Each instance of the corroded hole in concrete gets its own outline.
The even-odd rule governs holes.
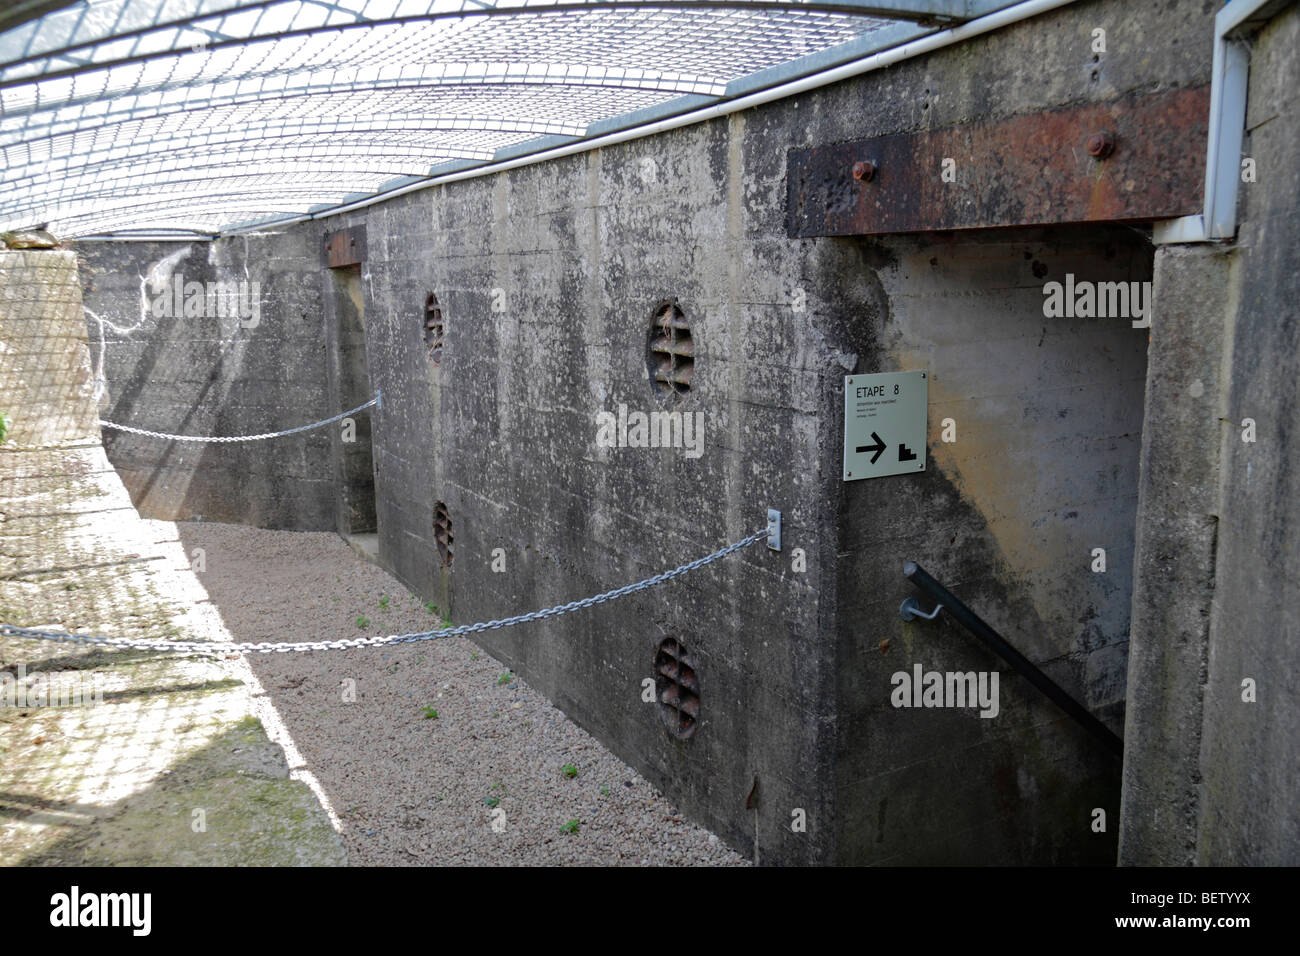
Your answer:
[[[648,337],[648,363],[651,377],[657,391],[661,394],[679,395],[690,390],[692,384],[694,364],[694,344],[689,326],[682,311],[676,304],[669,302],[660,306],[653,317]]]
[[[439,555],[441,567],[450,567],[454,556],[453,550],[454,540],[451,521],[446,505],[439,500],[435,505],[433,524],[435,542]]]
[[[444,333],[444,323],[440,307],[435,293],[430,292],[426,299],[424,314],[424,322],[423,339],[428,351],[428,356],[431,362],[436,365],[440,362],[443,347]]]
[[[680,739],[690,738],[697,729],[700,707],[700,689],[694,663],[688,655],[684,646],[675,638],[667,637],[660,643],[655,659],[655,676],[660,715],[674,735]]]

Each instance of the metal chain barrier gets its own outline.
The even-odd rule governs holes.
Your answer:
[[[375,397],[355,408],[318,422],[282,431],[254,435],[209,437],[180,435],[153,431],[101,420],[97,423],[102,427],[145,436],[185,442],[199,442],[220,443],[254,441],[286,436],[312,430],[336,422],[381,402],[382,395],[378,392]]]
[[[255,642],[148,641],[51,631],[0,624],[0,637],[16,637],[129,649],[214,653],[260,653],[335,650],[383,646],[461,636],[559,616],[575,610],[587,608],[656,586],[709,564],[769,537],[769,529],[764,529],[709,555],[635,583],[580,600],[508,618],[430,631],[344,640],[285,643]]]

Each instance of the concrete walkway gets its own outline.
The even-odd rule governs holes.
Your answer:
[[[10,865],[343,864],[343,845],[310,787],[289,775],[283,750],[269,739],[258,716],[258,686],[244,660],[131,651],[104,651],[75,645],[0,639],[0,862]],[[25,626],[156,639],[229,640],[171,523],[140,519],[98,442],[82,441],[41,448],[0,448],[0,620]]]

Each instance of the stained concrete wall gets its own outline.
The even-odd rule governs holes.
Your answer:
[[[1043,284],[1073,274],[1083,281],[1149,281],[1151,246],[1132,229],[1058,229],[862,243],[842,273],[875,290],[876,303],[846,312],[846,331],[863,368],[928,368],[931,467],[926,474],[857,482],[836,488],[841,505],[837,607],[838,741],[835,788],[840,799],[868,811],[839,817],[839,853],[856,860],[935,863],[1112,862],[1116,827],[1094,834],[1089,828],[1098,807],[1114,822],[1119,811],[1118,760],[948,617],[904,624],[899,617],[903,563],[916,560],[1077,699],[1114,728],[1122,730],[1137,469],[1147,337],[1126,318],[1045,318]],[[892,675],[925,671],[1000,671],[1000,712],[986,719],[975,709],[908,709],[891,706]],[[1105,571],[1094,570],[1096,548],[1105,549]]]
[[[1297,163],[1300,9],[1292,4],[1253,39],[1245,155],[1255,161],[1257,181],[1242,184],[1237,242],[1224,246],[1162,248],[1156,258],[1157,306],[1153,324],[1142,468],[1120,859],[1126,864],[1293,865],[1300,863],[1300,745],[1294,730],[1300,720],[1296,647],[1300,636],[1300,439],[1296,433],[1300,372],[1300,242],[1300,167]]]
[[[102,418],[110,421],[165,433],[212,436],[266,433],[325,418],[341,410],[329,403],[320,253],[314,238],[302,231],[203,243],[81,243],[79,248],[85,309]],[[143,516],[167,520],[196,518],[247,523],[263,527],[332,530],[336,527],[336,479],[328,432],[316,431],[273,441],[213,444],[182,443],[109,430],[104,433],[105,448]],[[237,294],[218,304],[185,283],[224,283]],[[174,291],[181,282],[180,308]]]
[[[736,843],[751,843],[744,803],[755,776],[760,779],[759,852],[779,861],[1113,861],[1114,835],[1091,833],[1093,807],[1118,814],[1117,765],[1090,739],[1009,675],[1000,719],[988,723],[968,712],[891,710],[889,675],[918,661],[933,669],[987,670],[1000,664],[944,625],[902,625],[903,561],[922,558],[1102,717],[1122,718],[1131,544],[1146,335],[1123,320],[1044,320],[1042,282],[1073,272],[1097,281],[1149,279],[1151,248],[1132,230],[1062,230],[944,240],[830,241],[800,283],[815,308],[791,309],[790,287],[763,270],[725,266],[756,255],[741,239],[716,247],[648,241],[632,258],[661,265],[644,277],[589,264],[607,257],[592,237],[637,234],[649,218],[680,220],[699,197],[665,193],[653,208],[624,213],[591,197],[601,222],[583,238],[578,225],[546,216],[534,197],[577,190],[582,182],[539,186],[519,174],[491,194],[501,218],[472,215],[428,238],[437,251],[421,285],[409,269],[376,263],[368,292],[385,321],[368,325],[372,365],[386,397],[377,432],[382,553],[408,582],[433,595],[449,577],[456,620],[491,618],[600,591],[743,536],[771,501],[785,510],[787,546],[807,553],[807,571],[762,552],[652,599],[485,637],[485,643]],[[839,481],[841,379],[848,370],[931,368],[932,473],[845,486]],[[595,447],[596,411],[660,407],[644,368],[645,329],[665,289],[674,291],[697,341],[697,383],[685,408],[706,413],[706,451],[694,462],[679,452]],[[705,728],[687,745],[671,740],[638,692],[664,634],[685,640],[704,682]],[[441,366],[430,367],[418,343],[422,302],[431,288],[443,303],[449,338]],[[453,575],[438,568],[431,523],[435,499],[449,503],[459,542]],[[378,231],[418,243],[418,217],[395,202],[366,217],[372,244]],[[737,307],[742,321],[726,323],[732,283],[770,282],[767,300]],[[949,447],[939,438],[944,416],[958,421],[959,440]],[[787,823],[796,807],[816,826],[796,836]],[[465,250],[485,235],[506,248],[474,256]],[[1107,548],[1108,573],[1090,571],[1092,547]],[[741,440],[715,445],[718,415]],[[524,295],[524,313],[492,309]],[[939,786],[958,762],[962,787]],[[428,440],[432,422],[441,422],[443,444]],[[502,548],[505,572],[492,571],[495,548]],[[395,451],[423,447],[425,460]],[[965,839],[950,842],[955,819]]]
[[[360,267],[329,269],[326,278],[324,311],[329,407],[342,411],[360,406],[375,395],[370,386],[364,331],[365,315]],[[377,528],[372,447],[372,412],[361,412],[328,429],[336,488],[336,527],[341,535],[372,534]]]
[[[91,378],[75,256],[67,250],[0,250],[0,413],[7,414],[11,421],[6,440],[20,445],[35,445],[98,437],[95,409],[84,400]]]
[[[769,505],[785,512],[786,552],[752,549],[658,589],[553,620],[484,634],[483,644],[664,789],[688,813],[765,862],[1083,862],[1113,860],[1119,768],[1010,673],[1003,674],[1001,715],[892,709],[890,675],[917,662],[934,669],[991,670],[1000,666],[945,623],[902,625],[903,560],[919,559],[1113,727],[1122,719],[1132,520],[1136,499],[1145,337],[1121,320],[1044,322],[1041,284],[1070,272],[1097,280],[1149,278],[1152,254],[1137,231],[1102,227],[886,240],[787,239],[784,229],[787,149],[999,117],[1150,89],[1207,83],[1212,9],[1192,2],[1155,6],[1084,2],[946,51],[742,114],[569,158],[422,191],[343,216],[290,228],[259,249],[317,249],[324,231],[364,224],[369,238],[361,276],[369,382],[386,396],[372,432],[381,561],[461,622],[502,616],[595,593],[697,557],[757,530]],[[909,368],[931,369],[930,462],[926,474],[845,485],[840,479],[843,375]],[[701,728],[691,740],[676,740],[640,693],[665,635],[682,640],[695,660],[701,685]],[[597,414],[672,408],[705,416],[703,451],[600,447]],[[672,407],[647,376],[646,344],[651,318],[664,301],[680,306],[697,345],[694,386]],[[427,293],[436,292],[447,326],[441,365],[431,366],[420,336]],[[441,564],[431,527],[435,501],[446,503],[454,525],[454,562]],[[284,326],[268,353],[309,381],[308,351],[290,352]],[[109,385],[141,378],[141,367],[124,362]],[[292,487],[322,495],[322,521],[334,512],[325,485]],[[1092,53],[1092,30],[1107,28],[1108,54]],[[1108,550],[1106,574],[1089,570],[1095,547]],[[958,441],[941,441],[942,418],[956,419]],[[212,477],[214,502],[238,473]],[[1093,809],[1105,809],[1112,825],[1095,833]],[[296,299],[269,306],[272,320]]]
[[[496,617],[594,594],[701,556],[762,527],[767,505],[782,507],[793,540],[812,550],[829,518],[815,469],[791,468],[790,461],[816,461],[823,361],[808,313],[791,320],[788,302],[773,302],[755,258],[738,168],[743,122],[686,130],[658,145],[654,178],[640,175],[647,146],[585,156],[416,196],[375,208],[366,218],[369,248],[389,257],[368,263],[368,359],[386,403],[375,428],[382,554],[407,581],[434,595],[443,579],[451,581],[450,609],[457,622]],[[834,652],[817,591],[825,563],[795,575],[785,557],[757,548],[666,586],[554,621],[490,633],[483,643],[574,718],[670,791],[684,811],[714,824],[734,844],[749,845],[757,824],[745,805],[756,775],[760,781],[759,858],[807,862],[830,858]],[[696,374],[691,391],[675,409],[704,416],[703,449],[697,458],[680,449],[603,448],[597,444],[597,413],[668,408],[646,374],[646,339],[655,308],[666,299],[679,303],[696,343]],[[662,638],[683,640],[701,677],[701,729],[690,741],[675,740],[641,694]],[[432,368],[420,340],[423,304],[429,291],[437,293],[447,328],[441,365]],[[435,500],[447,504],[456,534],[451,574],[439,567],[431,531]],[[814,824],[805,835],[781,825],[791,806],[804,808]],[[496,548],[505,570],[492,570]]]

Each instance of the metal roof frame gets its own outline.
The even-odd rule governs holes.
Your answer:
[[[70,236],[149,223],[149,230],[205,236],[297,219],[464,173],[662,122],[840,67],[1013,5],[1002,0],[344,0],[82,0],[0,33],[0,228],[44,222]],[[484,37],[503,49],[533,49],[549,37],[577,56],[571,63],[544,59],[462,62],[437,56],[475,47]],[[231,214],[260,210],[269,218],[223,222],[214,230],[189,227],[224,207]],[[318,172],[335,176],[327,186],[308,185]],[[277,184],[275,176],[296,177],[291,186]],[[635,62],[643,43],[650,62]]]

